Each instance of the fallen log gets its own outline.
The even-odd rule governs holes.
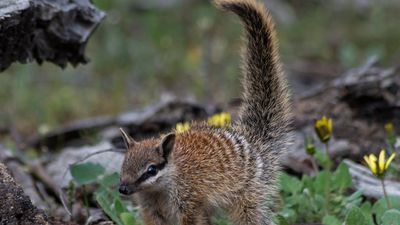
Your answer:
[[[139,139],[157,134],[170,129],[178,122],[205,119],[208,115],[205,108],[198,104],[188,101],[173,99],[163,101],[140,110],[123,113],[116,117],[98,117],[75,122],[58,128],[45,134],[38,134],[30,138],[23,147],[26,148],[32,147],[39,148],[57,149],[68,145],[81,146],[94,143],[85,142],[85,138],[89,135],[99,133],[104,130],[113,130],[110,135],[103,136],[103,139],[112,140],[112,142],[117,144],[117,147],[124,147],[118,128],[123,126],[135,138]]]
[[[328,94],[341,102],[346,103],[353,112],[355,116],[362,118],[374,119],[385,122],[390,121],[396,124],[400,123],[398,116],[400,112],[400,82],[399,69],[395,67],[383,68],[378,66],[378,59],[372,56],[365,64],[357,68],[354,68],[348,71],[339,77],[327,83],[321,84],[310,90],[303,93],[298,99],[303,100],[314,98],[321,96],[326,97]]]
[[[6,69],[14,62],[26,63],[35,60],[40,64],[44,61],[48,61],[64,68],[69,62],[73,65],[87,62],[84,52],[87,41],[97,26],[104,17],[105,13],[94,7],[89,0],[73,0],[69,1],[59,0],[1,0],[0,5],[0,72]]]
[[[357,160],[367,153],[376,153],[385,145],[386,135],[384,131],[384,124],[389,122],[393,123],[394,127],[400,127],[400,89],[400,71],[397,66],[387,67],[378,66],[376,58],[370,58],[364,65],[350,70],[333,80],[320,85],[294,97],[295,99],[293,106],[294,124],[297,129],[311,125],[319,118],[323,115],[333,118],[334,127],[334,136],[338,139],[345,139],[351,144],[357,146],[360,151],[352,159]]]

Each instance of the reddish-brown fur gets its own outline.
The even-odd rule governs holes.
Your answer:
[[[123,136],[128,148],[122,168],[120,192],[126,194],[133,194],[141,208],[142,216],[146,225],[178,224],[183,225],[211,225],[210,218],[218,207],[227,212],[232,222],[237,225],[272,225],[271,201],[275,193],[276,180],[279,169],[279,159],[286,147],[289,121],[289,99],[285,81],[280,66],[272,20],[262,5],[253,0],[217,0],[217,5],[240,16],[246,28],[247,34],[247,46],[245,54],[244,99],[239,122],[232,124],[231,128],[219,129],[210,127],[205,124],[193,124],[188,132],[180,133],[171,133],[161,138],[155,138],[136,142],[123,131]]]

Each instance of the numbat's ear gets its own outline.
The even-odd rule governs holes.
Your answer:
[[[175,141],[175,133],[171,133],[169,134],[168,134],[162,139],[161,144],[159,148],[160,153],[166,160],[172,151],[174,147]]]
[[[122,137],[123,139],[127,149],[133,146],[134,146],[135,142],[133,138],[127,133],[125,131],[123,128],[120,128],[120,133],[121,131]]]

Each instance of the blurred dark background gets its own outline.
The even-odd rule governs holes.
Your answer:
[[[95,5],[107,12],[107,16],[89,41],[87,55],[91,61],[86,65],[81,65],[76,68],[70,66],[63,70],[49,63],[40,66],[36,64],[15,64],[0,76],[0,126],[12,124],[23,134],[41,133],[59,125],[76,120],[99,115],[114,115],[122,111],[139,108],[166,96],[177,96],[185,98],[193,98],[205,104],[228,102],[241,94],[239,65],[242,29],[235,17],[217,10],[206,0],[93,0]],[[377,1],[371,0],[266,0],[266,4],[275,18],[280,42],[280,51],[294,94],[300,93],[316,84],[333,78],[348,69],[359,65],[373,55],[377,56],[382,65],[400,65],[400,31],[399,27],[400,15],[400,1],[396,0]]]

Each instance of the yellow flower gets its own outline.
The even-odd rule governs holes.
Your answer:
[[[207,123],[210,125],[217,127],[228,127],[231,121],[231,115],[228,113],[224,112],[222,113],[216,114],[209,118],[208,119]]]
[[[190,128],[190,124],[187,122],[183,122],[185,123],[177,123],[175,129],[177,134],[178,133],[182,133],[189,130]]]
[[[378,159],[375,155],[371,154],[368,156],[364,156],[364,159],[371,172],[378,177],[382,178],[384,177],[387,170],[390,165],[390,164],[395,157],[396,155],[395,153],[391,154],[391,155],[386,161],[386,153],[384,149],[382,149],[379,155],[379,157]]]
[[[331,118],[328,119],[327,117],[323,116],[323,117],[315,122],[315,130],[321,142],[326,143],[330,140],[332,133],[333,133],[332,120]]]

